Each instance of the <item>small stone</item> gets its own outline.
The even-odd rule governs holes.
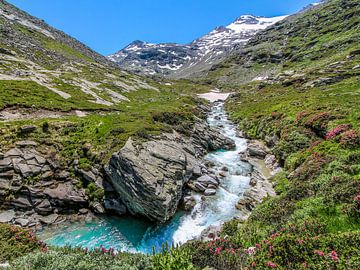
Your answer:
[[[216,190],[215,189],[211,189],[209,188],[205,190],[204,195],[207,196],[211,196],[216,195]]]
[[[23,155],[23,154],[21,150],[17,148],[12,148],[14,149],[11,149],[5,153],[5,157],[19,157]]]
[[[195,177],[199,177],[202,176],[202,171],[200,167],[201,166],[195,166],[193,170],[193,174]]]
[[[46,159],[41,156],[37,155],[35,155],[35,158],[40,165],[44,165],[46,163]]]
[[[79,214],[84,215],[88,213],[90,211],[88,209],[84,208],[83,208],[79,210]]]
[[[100,214],[104,214],[105,212],[105,210],[103,206],[99,203],[95,203],[92,205],[92,209],[93,209],[95,213]]]
[[[186,196],[188,197],[184,197],[184,201],[183,206],[185,211],[190,211],[195,207],[196,203],[196,202],[195,198],[191,196]]]
[[[0,162],[0,172],[7,171],[11,169],[12,169],[12,162],[10,158],[3,158],[5,159],[1,159]]]
[[[52,211],[53,210],[51,205],[48,199],[44,199],[46,200],[43,200],[40,204],[36,206],[35,210],[40,214],[45,215],[51,213]]]
[[[217,186],[211,184],[206,187],[209,189],[217,189]]]
[[[195,186],[196,191],[204,192],[206,189],[206,187],[202,184],[198,182],[195,182],[194,186]]]
[[[23,133],[31,133],[35,131],[37,127],[33,125],[27,125],[20,127],[20,132]]]
[[[52,171],[48,171],[46,172],[41,175],[41,179],[46,180],[51,178],[52,176],[53,178],[54,173]]]
[[[219,171],[219,176],[224,177],[226,177],[226,173],[222,171],[220,173]]]
[[[210,185],[208,184],[218,185],[218,182],[212,177],[208,175],[204,175],[202,176],[196,180],[198,182],[202,184],[203,185]]]
[[[55,223],[59,216],[58,214],[50,214],[52,215],[45,216],[41,216],[39,217],[39,221],[45,224],[49,225]]]
[[[11,222],[14,219],[15,215],[15,211],[13,210],[10,210],[0,213],[0,223],[7,223]]]
[[[21,173],[22,176],[25,177],[25,178],[30,176],[32,172],[31,168],[26,164],[15,164],[14,167],[16,172]]]
[[[79,173],[83,176],[83,178],[86,180],[90,182],[96,182],[96,176],[90,171],[86,171],[81,169],[80,171],[79,169]]]
[[[33,141],[27,140],[25,141],[20,141],[15,143],[17,147],[23,148],[30,147],[36,147],[37,145],[37,143]],[[35,128],[36,130],[36,127]]]
[[[15,220],[15,223],[20,225],[21,227],[25,227],[31,222],[27,219],[23,218],[19,218]]]
[[[57,174],[57,178],[61,180],[62,180],[66,179],[70,177],[70,173],[67,171],[61,171],[61,172]]]

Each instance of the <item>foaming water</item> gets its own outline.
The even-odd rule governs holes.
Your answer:
[[[49,228],[40,233],[39,237],[51,245],[60,246],[78,246],[92,248],[96,248],[102,245],[107,248],[112,247],[119,251],[151,253],[153,247],[160,249],[163,243],[176,244],[184,243],[197,237],[208,227],[220,225],[224,222],[230,220],[239,214],[235,206],[249,183],[250,178],[247,176],[251,169],[250,165],[239,160],[239,153],[245,151],[246,147],[246,140],[237,136],[237,132],[235,127],[228,119],[224,111],[223,103],[218,103],[213,106],[212,112],[208,115],[208,121],[211,126],[219,129],[222,134],[234,140],[236,145],[236,149],[228,151],[220,150],[209,154],[204,158],[214,164],[213,169],[217,171],[225,166],[228,170],[226,177],[221,179],[221,183],[216,195],[202,200],[200,195],[195,195],[196,204],[191,213],[179,212],[168,222],[164,224],[152,224],[142,219],[131,217],[103,217],[91,222],[68,224],[53,228]]]

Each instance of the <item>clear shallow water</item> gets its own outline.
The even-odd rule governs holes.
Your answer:
[[[112,247],[119,251],[140,252],[147,253],[151,252],[154,245],[158,250],[164,242],[179,244],[198,237],[202,231],[210,226],[216,226],[235,217],[238,213],[235,207],[245,188],[248,186],[250,178],[247,176],[251,169],[249,164],[240,161],[238,154],[246,149],[246,140],[238,137],[235,127],[228,119],[224,111],[223,103],[216,103],[208,117],[208,121],[210,125],[217,128],[226,136],[234,140],[236,144],[236,149],[229,151],[222,150],[207,154],[205,158],[215,164],[214,169],[219,170],[225,165],[229,170],[226,177],[221,180],[220,188],[218,190],[216,196],[208,197],[204,202],[199,194],[195,196],[197,203],[191,213],[179,212],[168,223],[159,225],[152,224],[142,219],[131,217],[103,217],[91,222],[70,224],[63,225],[59,227],[47,229],[39,233],[39,237],[51,245],[60,246],[71,245],[92,248],[96,248],[102,245],[107,248]]]

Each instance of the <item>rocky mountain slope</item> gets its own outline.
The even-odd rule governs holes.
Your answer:
[[[124,69],[141,74],[153,75],[157,74],[175,78],[185,78],[197,72],[208,69],[214,64],[222,60],[231,53],[235,46],[244,44],[259,31],[268,27],[285,18],[285,16],[270,18],[259,17],[250,15],[245,15],[240,17],[231,24],[225,27],[224,26],[218,27],[208,34],[196,40],[189,44],[184,45],[171,43],[157,44],[153,44],[140,41],[136,41],[114,54],[107,57],[117,63]]]

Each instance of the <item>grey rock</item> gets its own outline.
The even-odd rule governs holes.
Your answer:
[[[36,147],[37,145],[37,143],[33,141],[27,140],[23,141],[19,141],[15,143],[16,146],[21,148],[30,147]],[[35,128],[36,130],[36,127]]]
[[[218,187],[214,185],[211,184],[206,187],[209,189],[215,189],[215,191]]]
[[[194,197],[192,196],[186,196],[188,197],[184,197],[183,202],[183,207],[185,211],[191,211],[195,206],[196,205],[196,201]]]
[[[165,221],[171,218],[175,213],[183,192],[183,185],[191,175],[196,159],[185,150],[188,146],[182,139],[179,134],[175,133],[163,136],[155,141],[149,141],[144,143],[139,147],[130,139],[119,153],[113,155],[108,166],[106,167],[106,171],[114,187],[130,212],[136,214],[144,215],[152,220],[161,221]]]
[[[4,179],[0,179],[0,196],[1,195],[5,195],[10,188],[10,181]],[[1,193],[2,191],[4,193],[2,194]]]
[[[70,177],[70,173],[67,171],[60,171],[56,176],[57,179],[64,180]]]
[[[196,165],[193,170],[193,176],[198,177],[200,177],[202,174],[202,170],[200,166],[198,165]]]
[[[212,196],[216,195],[216,190],[215,189],[211,189],[209,188],[205,190],[204,193],[205,196]]]
[[[96,182],[96,178],[95,174],[91,171],[86,171],[81,169],[77,171],[81,174],[81,175],[86,181],[95,183]]]
[[[20,196],[17,197],[10,200],[10,202],[11,206],[22,209],[31,209],[32,207],[32,205],[28,198],[20,195]]]
[[[54,210],[53,209],[48,199],[43,200],[40,204],[39,204],[35,207],[35,211],[38,213],[42,215],[45,215],[50,213]]]
[[[11,149],[5,153],[5,157],[19,157],[23,155],[23,153],[20,149],[16,148],[12,148],[14,149]]]
[[[250,157],[253,157],[257,158],[264,159],[265,157],[270,151],[262,142],[258,141],[251,141],[248,145],[248,147],[247,152]]]
[[[15,211],[13,210],[7,210],[9,211],[1,212],[0,215],[0,223],[8,223],[12,221],[15,217]]]
[[[83,208],[79,210],[79,214],[84,215],[88,213],[90,211],[88,209],[84,208]]]
[[[33,125],[25,125],[21,127],[20,128],[21,133],[31,133],[35,131],[37,127]]]
[[[2,172],[10,170],[13,168],[12,161],[10,158],[3,158],[5,159],[0,159],[0,172]]]
[[[50,214],[52,215],[44,216],[39,216],[39,221],[47,225],[50,225],[55,223],[59,217],[59,215],[57,214]]]
[[[208,175],[204,175],[202,176],[196,180],[198,182],[205,186],[209,185],[213,185],[217,186],[218,184],[219,183],[215,180],[216,179]]]
[[[55,175],[54,174],[52,171],[48,171],[46,172],[41,175],[41,179],[46,180],[51,178]]]
[[[92,204],[91,206],[95,213],[99,214],[103,214],[105,213],[105,209],[104,208],[101,204],[97,202],[97,203]]]
[[[194,181],[195,191],[202,192],[204,192],[206,189],[206,187],[203,183],[195,182]]]
[[[30,221],[27,219],[23,218],[19,218],[15,220],[15,223],[20,225],[21,227],[25,227],[29,225]]]
[[[38,164],[42,165],[46,164],[46,159],[43,157],[39,155],[35,155],[35,159],[37,160]]]
[[[50,201],[54,201],[54,204],[66,205],[70,205],[75,206],[78,208],[82,208],[87,205],[87,201],[85,197],[85,191],[81,189],[80,190],[75,187],[71,182],[67,182],[65,183],[58,183],[58,185],[54,188],[46,188],[43,193],[49,197]]]
[[[30,166],[26,164],[20,163],[16,163],[14,166],[15,171],[19,173],[24,177],[26,178],[32,175],[32,168],[30,168]]]
[[[266,144],[270,147],[276,146],[279,142],[279,137],[276,135],[272,135],[274,136],[266,136],[265,139]]]

